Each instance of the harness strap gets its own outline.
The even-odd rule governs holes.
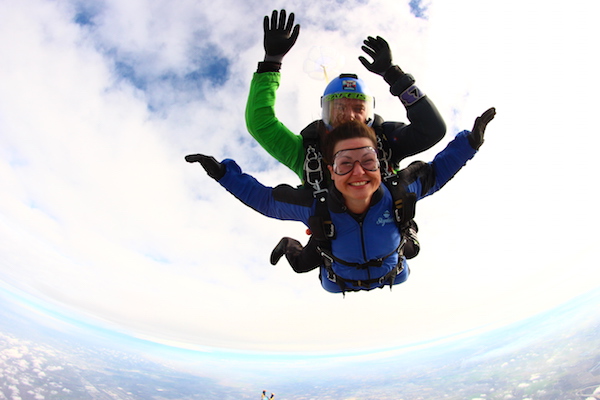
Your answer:
[[[331,219],[327,204],[327,189],[313,192],[313,195],[316,200],[315,215],[309,217],[308,223],[310,231],[317,240],[323,241],[327,241],[335,239],[336,235],[335,227]]]
[[[375,287],[381,287],[385,284],[389,284],[391,290],[397,275],[401,273],[404,269],[402,262],[399,262],[392,270],[380,278],[363,280],[352,280],[341,277],[333,272],[333,270],[326,267],[327,273],[327,279],[339,285],[343,292],[348,291],[358,291],[362,289],[349,289],[348,286],[351,285],[367,289]]]
[[[387,151],[383,143],[383,139],[382,138],[383,134],[376,134],[377,140],[377,147],[380,154],[380,162],[381,174],[384,179],[387,178],[393,174],[393,167],[391,164],[391,155],[392,157],[391,151]]]
[[[305,177],[305,181],[312,187],[314,192],[328,191],[320,186],[325,182],[323,168],[322,155],[313,144],[306,146],[306,153],[304,165]]]
[[[334,261],[338,263],[346,266],[355,268],[360,269],[365,269],[371,267],[381,267],[384,260],[400,250],[400,248],[404,246],[405,240],[401,240],[399,246],[391,252],[385,256],[375,259],[370,260],[365,263],[358,263],[348,262],[335,256],[331,251],[326,249],[320,248],[318,249],[323,257],[327,258],[333,262]]]
[[[396,276],[404,270],[403,259],[404,261],[403,251],[406,239],[403,237],[398,246],[394,251],[384,257],[361,264],[357,263],[349,263],[334,256],[330,250],[318,245],[317,250],[323,258],[323,265],[327,273],[327,279],[339,285],[344,295],[346,291],[356,291],[361,289],[348,289],[348,284],[367,289],[374,287],[381,287],[387,282],[390,286],[391,291]],[[384,260],[396,252],[398,252],[398,263],[393,269],[383,276],[379,278],[363,280],[354,280],[343,278],[335,273],[332,266],[334,261],[344,265],[361,269],[368,268],[368,266],[380,266]],[[372,262],[379,263],[379,265],[367,265]]]
[[[401,180],[397,174],[384,177],[384,183],[388,188],[392,196],[394,203],[394,217],[396,222],[401,229],[401,231],[407,228],[410,221],[414,219],[417,198],[415,193],[410,193],[406,192],[405,187],[401,184]]]

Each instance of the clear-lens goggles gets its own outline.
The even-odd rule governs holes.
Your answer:
[[[357,161],[360,164],[361,168],[368,171],[374,171],[378,170],[380,165],[376,149],[370,146],[363,147],[352,149],[346,149],[338,151],[334,156],[333,161],[333,170],[336,175],[345,175],[351,172],[354,168]]]

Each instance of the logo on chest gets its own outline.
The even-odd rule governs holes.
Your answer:
[[[377,219],[377,225],[385,226],[387,224],[391,224],[395,223],[394,219],[391,215],[389,211],[386,210],[383,215]]]

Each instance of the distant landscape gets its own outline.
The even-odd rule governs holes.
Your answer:
[[[276,393],[276,399],[304,400],[315,399],[369,399],[386,400],[449,399],[453,400],[500,399],[563,400],[594,399],[593,393],[600,384],[600,295],[594,292],[580,297],[558,308],[514,325],[429,348],[396,353],[392,350],[364,357],[332,357],[305,361],[297,358],[286,365],[284,356],[274,363],[272,355],[256,355],[249,364],[247,355],[238,356],[248,368],[247,374],[236,369],[236,355],[230,356],[220,362],[221,377],[205,376],[203,368],[181,367],[182,363],[175,361],[176,348],[172,361],[163,347],[160,359],[149,344],[144,352],[133,346],[129,352],[126,339],[109,339],[110,333],[97,334],[92,327],[77,326],[20,306],[6,297],[0,297],[0,399],[38,400],[43,399],[207,399],[258,399],[263,389]],[[189,353],[190,365],[202,365],[205,355]]]

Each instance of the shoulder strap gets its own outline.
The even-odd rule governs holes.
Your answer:
[[[316,239],[322,241],[328,241],[335,238],[335,229],[332,223],[327,203],[327,181],[325,173],[326,168],[320,148],[319,132],[325,128],[322,120],[314,121],[302,130],[301,134],[305,151],[304,172],[305,185],[312,187],[313,197],[316,201],[316,207],[315,214],[309,218],[309,228]]]
[[[332,221],[328,207],[325,193],[321,196],[316,196],[316,204],[315,215],[309,217],[308,223],[310,231],[315,238],[320,241],[325,242],[335,239],[336,235],[335,227]]]
[[[304,168],[304,182],[312,187],[314,192],[327,191],[326,186],[326,177],[325,172],[326,170],[320,148],[319,133],[324,127],[322,120],[317,120],[310,124],[301,131],[301,135],[303,138],[303,144],[305,152]]]
[[[394,204],[394,216],[397,224],[401,230],[407,227],[408,223],[414,218],[417,198],[415,193],[407,192],[404,183],[398,174],[392,174],[383,178],[383,182],[391,193]]]
[[[393,174],[395,167],[392,162],[392,151],[386,133],[386,126],[382,117],[376,114],[372,126],[376,134],[377,140],[377,147],[379,152],[379,156],[381,167],[382,177],[384,178],[389,175]]]
[[[386,133],[386,126],[382,117],[375,115],[373,127],[377,135],[377,144],[380,155],[379,155],[381,167],[382,182],[386,185],[392,196],[394,204],[394,214],[396,222],[401,230],[407,227],[408,223],[414,218],[416,203],[416,194],[406,192],[406,183],[395,171],[396,166],[392,164],[392,151]]]
[[[301,131],[301,135],[305,141],[308,140],[318,140],[319,134],[319,130],[320,130],[323,125],[324,127],[322,120],[315,120],[308,125]]]

